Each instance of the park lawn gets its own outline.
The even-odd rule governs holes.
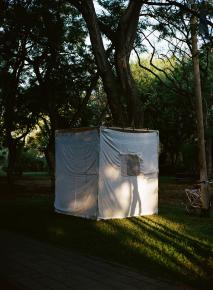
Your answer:
[[[52,243],[58,246],[81,252],[84,254],[97,256],[115,262],[125,264],[138,270],[139,271],[152,277],[158,277],[171,280],[198,288],[208,289],[212,289],[213,277],[213,217],[203,218],[196,216],[190,216],[186,214],[181,206],[168,203],[160,203],[159,215],[134,218],[128,218],[119,220],[95,221],[57,214],[53,210],[53,197],[50,195],[39,195],[23,196],[19,195],[14,198],[9,198],[5,197],[0,199],[0,227],[27,235],[37,239]]]

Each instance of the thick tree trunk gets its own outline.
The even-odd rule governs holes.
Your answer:
[[[55,193],[55,131],[57,127],[57,112],[55,98],[54,92],[52,92],[52,96],[51,101],[49,105],[49,109],[50,125],[50,132],[49,141],[47,149],[48,158],[49,162],[49,166],[51,181],[51,192]]]
[[[129,59],[122,52],[118,52],[116,55],[116,70],[121,88],[122,94],[124,96],[124,100],[122,101],[126,102],[127,106],[127,118],[128,116],[127,122],[128,126],[139,128],[143,126],[143,114],[142,105],[139,99],[139,96],[137,88],[131,73],[129,62]]]
[[[199,58],[199,54],[197,42],[197,21],[196,16],[193,15],[191,18],[191,27],[192,55],[194,75],[194,87],[196,103],[197,128],[198,144],[199,172],[200,170],[200,180],[206,182],[208,179],[206,162],[205,141],[204,133],[203,110],[202,100],[201,83],[200,77]],[[202,205],[204,209],[208,209],[209,207],[209,203],[208,184],[206,183],[202,183],[201,186],[201,197]]]
[[[129,61],[130,55],[134,44],[139,18],[142,2],[140,1],[130,1],[128,6],[126,10],[120,19],[114,40],[115,50],[115,60],[116,70],[120,85],[127,104],[128,122],[130,126],[137,127],[142,127],[143,123],[143,113],[142,106],[141,102],[139,98],[139,94],[134,80],[132,76]]]
[[[56,121],[55,114],[53,114],[52,110],[54,110],[53,106],[50,106],[49,119],[50,117],[50,127],[48,131],[48,143],[44,151],[47,164],[51,181],[51,193],[54,193],[55,191],[55,131],[56,127],[55,125]],[[45,125],[48,127],[49,127],[47,124]]]
[[[51,138],[46,148],[45,149],[45,156],[49,170],[50,177],[51,181],[51,192],[54,193],[55,187],[55,140]]]
[[[84,98],[79,107],[74,114],[72,119],[69,124],[70,127],[75,127],[77,120],[78,122],[83,113],[86,107],[91,96],[92,92],[95,88],[97,85],[98,80],[99,78],[99,74],[97,73],[92,77],[91,81],[90,86],[87,88],[85,97]]]
[[[15,173],[16,160],[17,154],[17,144],[15,140],[14,141],[12,137],[10,137],[7,142],[8,150],[8,159],[7,176],[7,180],[9,185],[12,185],[14,183]]]
[[[74,1],[75,4],[77,4],[76,6],[82,14],[87,25],[89,33],[93,51],[98,69],[103,82],[104,89],[107,95],[108,100],[112,115],[115,125],[121,125],[123,122],[123,117],[124,113],[121,109],[122,104],[120,100],[120,96],[117,82],[115,76],[114,76],[107,58],[103,43],[99,26],[93,2],[92,0],[87,0],[82,3],[79,1]]]
[[[5,113],[4,118],[6,133],[6,140],[8,151],[8,160],[7,177],[8,183],[9,185],[13,184],[14,180],[14,176],[16,160],[16,147],[17,143],[16,140],[14,140],[12,136],[13,126],[14,113],[15,101],[17,90],[17,83],[15,79],[14,79],[8,74],[6,78],[8,89],[7,95],[5,97]]]
[[[104,89],[107,95],[109,105],[115,125],[122,126],[131,126],[142,127],[143,116],[141,103],[139,101],[138,92],[131,74],[129,63],[130,54],[134,43],[139,17],[140,11],[143,1],[135,0],[130,1],[128,6],[121,17],[116,31],[111,30],[110,26],[106,26],[105,24],[101,23],[101,29],[107,34],[111,41],[114,49],[115,68],[109,63],[107,55],[105,51],[101,34],[99,22],[97,18],[93,2],[92,0],[87,0],[83,1],[77,0],[70,0],[82,14],[87,26],[89,33],[93,51],[98,69],[103,82]]]
[[[213,162],[212,157],[212,137],[208,137],[206,143],[207,160],[208,177],[211,178],[212,176],[212,160]]]

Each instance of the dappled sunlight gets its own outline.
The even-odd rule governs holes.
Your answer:
[[[75,211],[75,213],[79,213],[81,212],[83,213],[89,211],[96,206],[97,200],[94,196],[89,193],[84,193],[84,194],[76,199],[74,200],[76,201],[71,201],[68,206],[68,210]]]
[[[157,264],[153,267],[160,267],[176,275],[184,276],[187,280],[187,275],[193,275],[192,279],[205,279],[208,275],[209,271],[213,269],[209,255],[211,255],[211,250],[209,246],[207,247],[201,242],[195,240],[185,235],[184,226],[176,223],[167,223],[166,218],[150,216],[152,217],[146,217],[130,218],[122,220],[118,220],[108,221],[103,224],[103,221],[96,225],[98,229],[101,233],[113,236],[119,244],[121,252],[129,251],[133,256],[135,252],[141,260],[141,266],[148,259],[150,264]],[[205,269],[205,262],[209,262]],[[125,238],[121,237],[125,232]]]
[[[123,182],[122,182],[120,186],[117,188],[116,188],[114,192],[115,194],[116,199],[118,200],[121,206],[121,208],[128,208],[129,204],[129,200],[130,196],[129,192],[131,191],[131,185],[129,181],[128,180]]]
[[[149,236],[149,242],[151,245],[154,241],[155,246],[163,252],[163,256],[167,255],[179,264],[182,268],[186,268],[191,271],[193,271],[196,275],[201,276],[205,276],[205,272],[203,270],[201,266],[205,261],[209,253],[210,248],[206,248],[205,245],[187,236],[182,233],[179,233],[181,227],[178,227],[178,232],[174,226],[169,227],[155,222],[149,221],[153,218],[151,217],[147,219],[145,217],[137,219],[137,221],[141,221],[138,226],[143,228],[142,230],[146,229],[151,235],[151,240]],[[158,216],[154,218],[158,221]]]
[[[146,176],[142,174],[138,176],[134,176],[122,177],[122,179],[120,174],[119,178],[115,178],[112,180],[110,175],[101,176],[99,180],[99,206],[101,209],[101,213],[100,218],[122,218],[130,216],[134,216],[145,215],[153,214],[158,212],[158,178],[157,174]],[[109,173],[117,172],[117,170],[110,167],[106,167],[105,170]],[[104,193],[107,191],[107,195]]]
[[[161,229],[166,232],[176,237],[177,239],[177,234],[180,233],[181,235],[181,237],[183,237],[192,241],[196,243],[197,242],[203,246],[204,248],[207,244],[206,241],[202,239],[202,241],[199,237],[198,238],[196,234],[192,235],[193,234],[188,232],[188,231],[191,227],[185,223],[183,224],[174,220],[172,220],[164,216],[160,215],[157,216],[141,217],[142,221],[144,219],[149,221],[149,223],[152,223],[156,228],[157,229]],[[206,221],[204,220],[203,220],[204,222]]]
[[[101,209],[102,214],[101,218],[107,218],[111,217],[116,218],[121,218],[126,216],[129,214],[131,202],[131,186],[132,186],[128,179],[126,180],[113,181],[117,183],[117,185],[115,188],[115,184],[112,184],[112,190],[110,187],[110,190],[114,193],[109,197],[100,195],[101,197],[99,200],[99,206]]]
[[[137,183],[138,181],[138,188],[140,189],[140,193],[142,201],[142,214],[150,214],[157,213],[158,207],[157,209],[158,201],[158,178],[156,175],[151,178],[146,176],[143,176],[143,178],[138,178]]]
[[[95,227],[104,235],[110,235],[110,237],[114,235],[116,235],[117,231],[117,229],[107,221],[101,221],[99,222],[95,222]]]
[[[182,209],[171,207],[162,207],[159,215],[145,216],[121,219],[95,221],[63,215],[54,214],[50,209],[48,203],[41,200],[35,203],[35,200],[25,198],[18,202],[16,200],[16,208],[11,202],[1,207],[1,213],[3,222],[8,224],[8,228],[14,228],[31,234],[42,239],[52,242],[57,245],[69,248],[73,251],[80,251],[87,254],[101,257],[105,259],[124,264],[137,269],[141,272],[146,272],[152,276],[178,281],[206,289],[212,289],[205,286],[212,285],[213,260],[212,225],[212,218],[206,219],[185,215]],[[202,230],[206,225],[207,231]]]
[[[112,181],[117,180],[120,175],[120,168],[116,168],[110,165],[108,167],[107,165],[104,169],[104,173],[106,177],[112,180]]]
[[[173,229],[173,232],[175,228],[175,233],[179,232],[178,231],[182,232],[185,228],[186,226],[177,222],[175,222],[175,220],[172,221],[166,218],[159,214],[158,216],[152,216],[140,217],[141,221],[143,222],[147,222],[157,229],[163,229],[164,231]]]

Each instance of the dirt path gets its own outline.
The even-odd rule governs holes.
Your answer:
[[[17,234],[5,231],[0,231],[0,252],[1,258],[0,269],[1,273],[0,277],[0,281],[10,288],[3,289],[44,290],[54,289],[61,290],[70,289],[77,290],[92,289],[109,290],[118,289],[125,290],[129,289],[134,290],[152,290],[156,289],[169,290],[182,289],[165,281],[151,279],[131,270],[131,269],[117,264],[109,263],[93,257],[89,257],[85,256],[52,246],[43,242],[36,241],[30,238]]]

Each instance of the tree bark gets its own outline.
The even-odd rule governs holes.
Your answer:
[[[197,36],[197,21],[196,16],[192,15],[190,25],[191,31],[192,53],[193,66],[194,76],[194,89],[196,104],[197,125],[198,147],[199,170],[200,172],[200,181],[205,183],[201,183],[201,197],[202,205],[204,209],[209,209],[209,203],[208,184],[204,182],[208,180],[206,161],[205,142],[204,132],[203,109],[202,99],[201,82],[200,76],[199,57],[198,45]]]
[[[120,19],[117,30],[113,31],[110,26],[99,22],[95,10],[94,5],[92,0],[87,0],[83,1],[77,0],[69,0],[79,11],[82,15],[86,23],[89,33],[93,51],[98,69],[103,82],[104,89],[107,95],[109,105],[115,125],[124,126],[131,126],[142,127],[142,123],[143,117],[141,104],[139,100],[138,92],[132,76],[129,64],[129,59],[133,46],[136,34],[140,11],[143,3],[141,0],[131,0]],[[101,34],[101,30],[108,36],[112,43],[115,53],[114,51],[115,68],[110,64],[103,44],[103,40]]]
[[[45,149],[45,156],[49,170],[50,177],[51,181],[51,193],[54,193],[55,189],[55,139],[51,138],[50,138],[47,147]]]
[[[9,73],[5,72],[5,78],[4,80],[6,84],[7,89],[5,92],[5,110],[4,119],[6,135],[6,140],[8,151],[8,157],[7,176],[7,180],[9,185],[12,185],[14,181],[14,176],[16,160],[16,149],[17,141],[13,139],[12,134],[13,128],[14,112],[15,102],[17,91],[17,82],[14,76],[11,76]]]
[[[212,138],[210,135],[207,139],[206,144],[207,160],[207,165],[208,177],[211,178],[212,176],[212,160],[213,162],[212,157]]]
[[[97,73],[92,77],[91,81],[90,86],[87,88],[85,97],[84,98],[79,107],[74,114],[71,121],[70,121],[69,125],[70,127],[74,127],[77,121],[79,120],[83,113],[86,107],[91,96],[92,92],[95,88],[97,84],[99,78],[99,74]]]
[[[8,159],[7,176],[7,180],[9,185],[13,185],[15,176],[16,174],[15,169],[17,153],[17,144],[13,138],[11,138],[13,137],[9,138],[7,142],[8,152]]]
[[[93,2],[92,0],[87,0],[83,1],[72,1],[82,14],[87,26],[89,33],[93,51],[98,69],[98,70],[103,81],[103,85],[108,98],[109,105],[111,110],[115,125],[119,125],[124,122],[122,121],[123,113],[121,109],[120,111],[121,104],[120,100],[120,96],[118,92],[118,84],[109,64],[104,47],[98,22]]]
[[[134,127],[138,127],[142,126],[143,122],[143,113],[141,109],[142,105],[139,99],[138,91],[134,80],[132,76],[129,61],[130,55],[133,48],[134,43],[136,35],[137,28],[139,20],[140,11],[142,6],[143,1],[133,1],[135,0],[129,2],[129,4],[125,12],[121,18],[116,32],[116,37],[114,38],[115,54],[115,61],[116,69],[120,85],[121,85],[122,91],[127,101],[128,115],[128,121],[129,125]]]

